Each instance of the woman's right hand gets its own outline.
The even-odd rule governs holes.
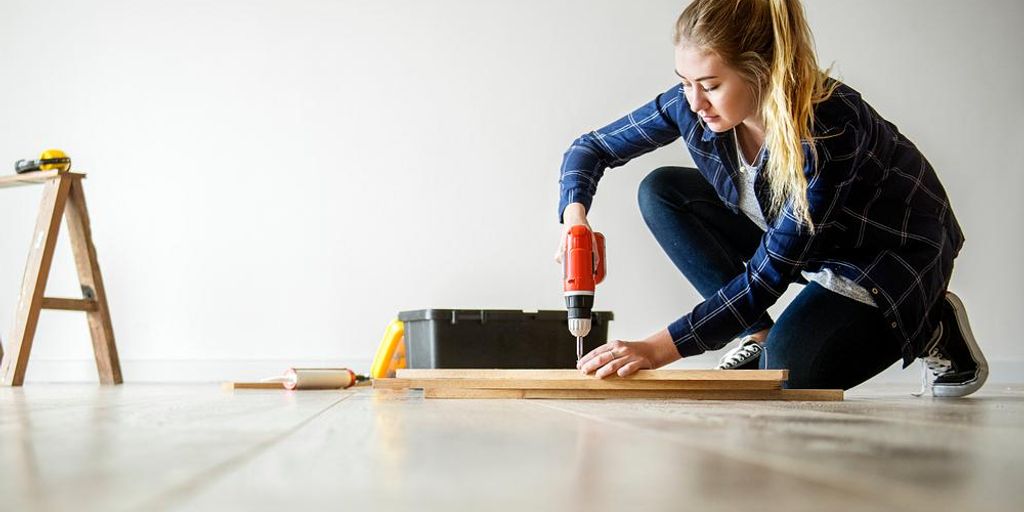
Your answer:
[[[554,258],[556,263],[561,264],[563,258],[565,247],[565,238],[570,228],[576,225],[585,225],[593,234],[593,230],[588,223],[586,210],[582,203],[571,203],[563,210],[563,227]],[[596,236],[593,241],[593,247],[597,248]]]

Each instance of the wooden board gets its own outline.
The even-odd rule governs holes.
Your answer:
[[[83,311],[88,312],[98,310],[98,304],[95,300],[43,297],[41,306],[43,309],[73,311]]]
[[[449,388],[429,388],[424,390],[424,398],[477,399],[680,399],[703,400],[775,400],[798,401],[843,401],[843,390],[792,390],[788,389],[768,390],[653,390],[631,389],[607,390],[585,389],[471,389]]]
[[[375,379],[372,385],[378,389],[438,389],[442,388],[449,389],[566,389],[621,390],[637,389],[650,390],[666,390],[746,389],[761,390],[780,389],[782,381],[776,380],[656,380],[644,379],[601,379],[591,377],[580,379],[432,379],[401,378]]]
[[[614,376],[600,379],[592,375],[584,375],[577,370],[438,369],[431,370],[402,369],[397,372],[398,377],[393,379],[377,379],[373,381],[374,388],[382,390],[423,389],[425,398],[548,399],[605,399],[628,398],[652,399],[741,400],[791,400],[830,401],[843,399],[843,390],[782,390],[782,384],[788,376],[788,370],[642,370],[628,377]]]
[[[410,379],[482,379],[522,381],[531,380],[563,380],[580,382],[599,380],[591,375],[583,375],[579,370],[517,369],[399,369],[395,377]],[[666,381],[764,381],[779,382],[788,379],[788,370],[641,370],[627,377],[610,376],[602,380],[606,382],[636,381],[641,380]]]
[[[65,174],[72,174],[79,175],[84,178],[84,173],[69,173],[69,171],[49,170],[47,171],[39,171],[21,174],[17,174],[0,176],[0,188],[28,185],[45,182],[61,176]]]

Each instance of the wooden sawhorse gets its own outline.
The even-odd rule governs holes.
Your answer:
[[[64,171],[50,170],[0,177],[0,188],[39,183],[44,183],[44,191],[17,305],[8,353],[0,349],[2,384],[6,386],[19,386],[23,384],[28,361],[41,309],[84,311],[87,316],[100,382],[104,384],[122,384],[122,376],[104,287],[91,234],[90,222],[86,206],[82,184],[85,174]],[[49,298],[44,295],[62,217],[67,217],[68,231],[83,296],[81,299]]]

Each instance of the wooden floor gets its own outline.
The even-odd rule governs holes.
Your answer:
[[[345,392],[223,391],[216,385],[127,385],[119,386],[30,384],[23,388],[0,388],[0,510],[389,510],[740,510],[1023,510],[1024,499],[1024,385],[992,385],[970,399],[916,399],[904,387],[874,387],[850,392],[845,402],[700,402],[681,400],[424,400],[419,392],[376,393],[366,388]]]

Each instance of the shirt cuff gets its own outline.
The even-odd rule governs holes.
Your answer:
[[[702,345],[698,343],[692,331],[689,321],[689,313],[669,325],[668,330],[672,338],[674,344],[681,357],[690,357],[698,355],[706,351]]]
[[[561,194],[560,203],[558,209],[558,219],[559,223],[563,223],[563,216],[565,208],[570,204],[575,203],[582,203],[587,213],[592,205],[593,196],[584,188],[574,188],[565,190]]]

